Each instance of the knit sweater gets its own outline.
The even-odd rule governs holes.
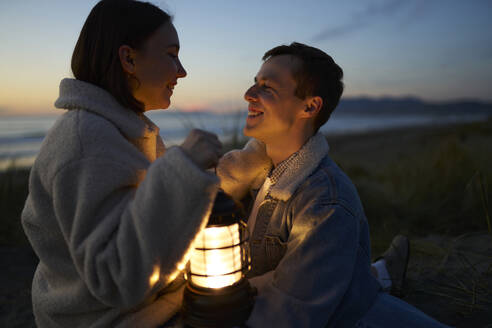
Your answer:
[[[158,129],[149,119],[122,106],[106,91],[93,85],[74,79],[63,79],[60,85],[60,96],[54,106],[68,110],[57,121],[46,137],[31,171],[28,197],[22,215],[22,221],[25,232],[40,261],[34,276],[32,288],[33,309],[37,325],[41,327],[155,327],[167,321],[180,308],[182,285],[176,278],[187,258],[192,240],[204,226],[219,184],[217,177],[197,167],[179,147],[164,148]]]

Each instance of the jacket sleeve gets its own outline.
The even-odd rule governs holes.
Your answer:
[[[174,278],[180,263],[184,261],[192,241],[197,233],[204,226],[218,187],[217,176],[200,170],[178,147],[171,147],[145,171],[138,172],[108,158],[84,158],[65,166],[53,177],[52,188],[55,214],[76,269],[94,297],[109,306],[129,308],[138,304],[155,289],[168,283]]]
[[[306,196],[298,211],[292,212],[292,226],[285,255],[274,270],[263,275],[250,279],[251,284],[258,288],[258,295],[251,316],[246,324],[250,327],[325,327],[340,303],[351,281],[356,259],[359,231],[359,226],[355,217],[342,205],[318,199],[312,194],[310,202]]]

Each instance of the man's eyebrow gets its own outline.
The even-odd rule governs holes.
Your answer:
[[[253,82],[258,83],[258,81],[262,81],[264,82],[266,81],[272,84],[277,84],[277,83],[274,78],[274,77],[263,76],[258,79],[255,75],[254,80],[255,81]]]
[[[178,44],[173,43],[173,44],[166,45],[166,48],[174,48],[172,47],[176,48],[177,51],[181,50],[180,49],[180,45]]]

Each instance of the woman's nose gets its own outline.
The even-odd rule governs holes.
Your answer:
[[[181,63],[181,61],[179,61],[178,66],[177,77],[179,78],[183,78],[187,76],[187,72],[186,71]]]

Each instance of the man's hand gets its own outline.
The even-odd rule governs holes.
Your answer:
[[[182,150],[187,154],[194,163],[203,169],[208,169],[217,165],[219,159],[222,154],[222,144],[215,134],[199,129],[193,129],[188,135],[184,142],[181,145]]]

